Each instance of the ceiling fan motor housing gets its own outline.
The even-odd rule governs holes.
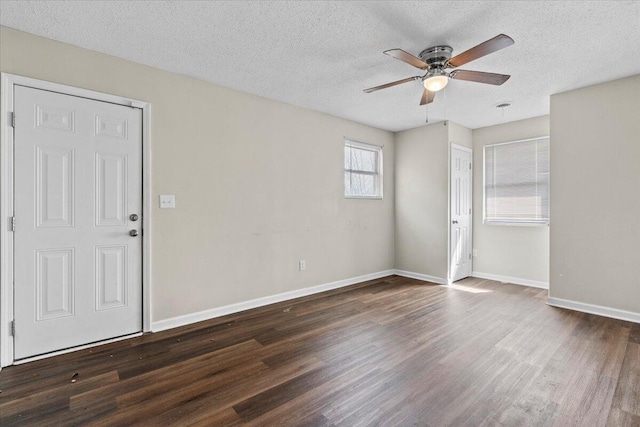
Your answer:
[[[426,63],[431,67],[444,68],[446,62],[451,58],[453,50],[450,46],[442,45],[438,46],[435,46],[425,49],[418,55],[420,59]]]

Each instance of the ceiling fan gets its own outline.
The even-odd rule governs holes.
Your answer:
[[[442,45],[434,46],[423,50],[417,57],[401,49],[393,49],[385,51],[383,53],[423,70],[427,71],[425,75],[412,77],[370,88],[364,90],[365,94],[408,82],[422,80],[425,88],[419,105],[429,104],[434,100],[436,92],[444,88],[448,83],[449,78],[496,85],[501,85],[509,79],[510,75],[464,70],[454,70],[447,73],[446,69],[459,67],[467,63],[514,44],[514,40],[505,34],[501,34],[451,58],[453,50],[450,46]]]

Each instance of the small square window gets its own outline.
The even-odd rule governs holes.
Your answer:
[[[350,198],[359,198],[382,199],[382,147],[353,141],[349,140],[345,140],[344,149],[345,187],[345,197]]]

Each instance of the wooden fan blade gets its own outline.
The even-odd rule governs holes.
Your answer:
[[[420,59],[416,57],[401,49],[392,49],[383,52],[383,53],[396,59],[400,60],[413,66],[420,69],[428,69],[429,65]]]
[[[421,77],[417,76],[413,76],[415,77],[411,77],[397,81],[370,88],[363,90],[365,93],[369,93],[382,89],[386,88],[405,83],[416,80],[421,79]]]
[[[424,89],[424,90],[420,104],[421,105],[429,104],[429,103],[433,102],[434,99],[436,94],[435,92],[431,92],[426,89]]]
[[[484,56],[514,44],[514,40],[505,34],[501,34],[476,46],[450,59],[448,62],[449,67],[458,67]]]
[[[476,71],[460,70],[454,70],[448,76],[453,79],[470,81],[495,85],[501,85],[509,79],[510,75],[492,73]]]

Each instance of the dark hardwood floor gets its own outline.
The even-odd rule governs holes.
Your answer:
[[[476,279],[457,282],[463,288],[453,289],[393,276],[345,288],[141,337],[3,369],[0,374],[0,425],[152,425],[369,426],[538,426],[640,426],[640,325],[549,307],[543,290]]]

